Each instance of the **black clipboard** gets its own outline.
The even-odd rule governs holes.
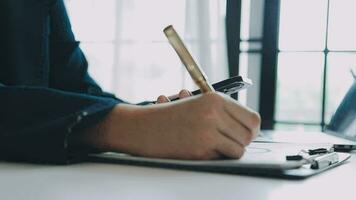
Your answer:
[[[140,166],[164,168],[176,169],[203,172],[211,172],[229,174],[234,174],[254,176],[259,176],[292,179],[302,179],[316,175],[345,163],[351,156],[347,153],[334,153],[338,155],[338,162],[329,165],[320,169],[312,169],[309,164],[302,163],[299,161],[285,161],[285,155],[296,151],[293,150],[284,152],[278,152],[274,155],[273,151],[267,152],[258,159],[258,156],[252,159],[246,158],[246,157],[239,160],[225,160],[203,161],[184,160],[162,159],[139,157],[117,153],[110,153],[92,154],[88,156],[88,161],[93,162],[98,162],[111,163]],[[254,143],[255,150],[261,151],[264,144],[261,143]],[[281,144],[273,143],[265,144],[266,145],[274,145],[276,150],[281,149]],[[293,144],[286,144],[293,146]],[[299,147],[293,148],[298,149]]]

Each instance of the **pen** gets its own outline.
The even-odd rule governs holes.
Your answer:
[[[209,84],[205,74],[204,73],[196,63],[191,55],[185,46],[183,42],[171,24],[163,30],[170,43],[178,55],[184,65],[188,71],[191,77],[203,93],[209,92],[213,92],[215,91],[213,87]]]

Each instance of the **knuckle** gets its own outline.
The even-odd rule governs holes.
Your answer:
[[[255,129],[259,127],[261,122],[261,118],[259,114],[260,113],[255,112],[251,112],[253,113],[250,115],[250,120],[252,128]]]
[[[210,104],[215,104],[213,105],[220,104],[223,100],[222,96],[214,92],[208,92],[210,93],[206,93],[205,96],[207,100]]]
[[[201,102],[199,102],[199,112],[201,119],[206,120],[209,122],[213,123],[212,121],[219,117],[220,114],[222,109],[223,101],[219,94],[213,93],[207,93],[203,95],[202,94]]]

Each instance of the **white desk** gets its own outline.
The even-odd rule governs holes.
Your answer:
[[[299,181],[231,175],[152,168],[109,164],[84,163],[67,166],[50,166],[26,164],[0,163],[0,200],[7,200],[60,200],[65,199],[82,200],[107,199],[111,200],[136,199],[195,199],[217,199],[264,200],[268,199],[273,200],[311,199],[324,200],[345,198],[345,200],[356,199],[356,155],[355,153],[348,163],[313,177]]]

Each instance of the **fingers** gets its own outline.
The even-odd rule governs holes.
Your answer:
[[[245,151],[245,146],[251,143],[254,134],[243,125],[239,122],[234,119],[227,113],[223,113],[220,118],[217,129],[220,136],[218,140],[219,140],[217,147],[217,151],[222,155],[227,157],[236,159],[241,158]]]
[[[242,125],[252,133],[252,139],[253,139],[257,136],[259,129],[261,120],[259,114],[251,110],[246,107],[244,107],[235,101],[231,99],[225,98],[228,99],[226,104],[224,105],[224,109],[227,114],[233,119]]]
[[[245,148],[238,143],[237,143],[230,139],[222,135],[219,137],[219,141],[217,145],[216,150],[218,152],[222,155],[227,157],[237,159],[242,157],[245,151]]]
[[[157,99],[156,103],[163,103],[170,102],[169,98],[165,97],[167,96],[161,95],[157,98]]]
[[[192,94],[190,91],[189,91],[185,89],[181,90],[179,93],[179,97],[180,99],[185,98],[193,95]]]
[[[157,103],[163,103],[170,102],[172,99],[172,101],[185,98],[194,95],[188,90],[184,89],[180,91],[178,95],[174,95],[167,97],[162,95],[158,97],[158,98],[156,102]],[[160,102],[159,100],[160,98]]]
[[[254,138],[253,133],[249,130],[243,125],[232,118],[229,114],[225,113],[220,117],[218,125],[218,131],[225,136],[230,139],[242,145],[242,146],[246,146],[249,145]]]

